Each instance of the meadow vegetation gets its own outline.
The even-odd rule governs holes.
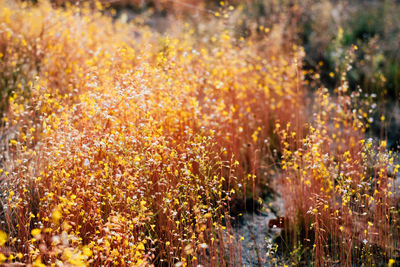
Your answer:
[[[242,238],[232,230],[249,205],[254,208],[272,192],[279,192],[284,206],[280,237],[276,239],[277,255],[258,255],[259,265],[362,265],[394,264],[400,259],[399,182],[397,178],[399,167],[396,153],[387,149],[387,140],[367,137],[376,114],[378,82],[372,87],[353,78],[364,45],[350,41],[349,33],[338,27],[337,34],[325,43],[328,59],[318,60],[313,64],[308,49],[315,43],[299,41],[306,32],[297,25],[308,25],[309,12],[301,2],[242,3],[238,1],[214,3],[206,1],[172,5],[154,0],[152,8],[129,19],[126,14],[118,16],[113,6],[99,2],[69,3],[65,1],[47,1],[27,2],[0,0],[0,91],[1,95],[0,218],[0,264],[30,264],[34,266],[242,266]],[[166,29],[161,31],[150,26],[158,12],[165,12]],[[397,82],[398,67],[376,65],[392,72],[391,85]],[[383,126],[387,119],[381,111],[379,119]],[[388,81],[380,71],[372,70],[381,79]],[[366,92],[352,82],[368,87]],[[389,48],[382,53],[383,58],[390,54]],[[392,20],[392,30],[399,26]],[[318,4],[307,1],[318,10]]]

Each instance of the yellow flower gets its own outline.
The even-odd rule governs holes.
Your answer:
[[[62,215],[60,211],[58,210],[60,209],[56,209],[53,213],[52,215],[53,221],[56,221],[57,222],[61,219]]]
[[[14,146],[15,146],[19,143],[15,140],[10,140],[10,144]]]
[[[7,260],[7,257],[2,253],[0,253],[0,263],[2,263]]]
[[[84,255],[88,257],[92,256],[92,252],[90,248],[88,246],[84,246],[82,250]]]
[[[144,243],[139,243],[137,247],[137,249],[142,250],[146,249],[145,248],[143,244]],[[168,241],[167,243],[169,243]]]
[[[40,235],[41,231],[40,229],[33,229],[31,232],[32,236],[36,236]]]
[[[7,232],[6,234],[5,232],[0,230],[0,248],[2,245],[3,247],[6,242],[7,242],[8,238]]]
[[[45,267],[46,265],[42,263],[41,258],[37,258],[33,263],[33,265],[31,266],[36,267]]]

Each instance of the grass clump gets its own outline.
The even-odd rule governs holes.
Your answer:
[[[287,3],[270,7],[278,13],[271,21],[251,18],[250,13],[263,11],[262,4],[232,6],[222,2],[214,10],[206,9],[204,3],[194,7],[205,12],[189,21],[179,9],[163,17],[167,26],[162,33],[148,26],[153,18],[147,14],[113,16],[116,12],[103,6],[100,2],[80,5],[42,1],[35,4],[25,2],[0,0],[0,89],[3,94],[1,152],[1,200],[0,263],[44,265],[193,266],[242,265],[242,237],[236,236],[233,226],[247,206],[260,203],[273,184],[280,191],[285,205],[280,244],[268,244],[268,255],[256,252],[259,265],[266,258],[277,264],[276,252],[284,250],[282,263],[305,264],[393,264],[398,255],[398,195],[396,175],[399,169],[395,154],[386,150],[386,141],[365,138],[373,119],[375,96],[351,87],[349,75],[358,46],[352,46],[350,53],[337,56],[346,63],[336,66],[337,85],[332,94],[322,88],[311,98],[306,88],[322,82],[319,74],[305,69],[303,48],[294,43],[299,29],[292,25],[291,15],[300,20],[304,10],[301,5]],[[305,81],[307,75],[312,75],[315,82]],[[336,48],[343,48],[338,37]]]
[[[370,265],[377,265],[386,263],[391,259],[398,257],[398,227],[399,223],[398,206],[399,201],[397,179],[399,167],[396,154],[387,150],[387,141],[378,141],[364,136],[369,119],[368,114],[372,103],[357,92],[348,93],[348,85],[346,81],[338,89],[338,94],[335,98],[328,94],[327,89],[319,91],[315,105],[314,121],[304,126],[306,134],[303,138],[297,138],[296,132],[289,126],[277,129],[282,141],[282,181],[281,190],[284,197],[286,219],[282,238],[287,242],[283,246],[288,246],[290,251],[297,247],[301,250],[300,263],[313,262],[319,267],[325,264]]]
[[[227,247],[234,248],[232,236],[225,239],[229,228],[230,200],[246,198],[246,189],[257,195],[255,182],[267,178],[258,163],[267,155],[267,148],[257,149],[272,133],[271,123],[277,113],[285,123],[297,119],[294,112],[301,104],[301,76],[297,62],[301,59],[301,50],[295,49],[288,54],[276,53],[278,48],[265,49],[270,42],[264,33],[248,39],[235,38],[235,32],[226,29],[225,21],[214,19],[197,26],[180,24],[171,28],[168,36],[149,30],[139,18],[128,24],[119,20],[114,21],[88,6],[71,6],[65,9],[53,8],[47,1],[34,5],[2,1],[2,9],[12,20],[3,19],[3,28],[16,36],[25,36],[26,50],[7,50],[2,59],[3,67],[12,69],[11,58],[33,62],[19,79],[26,79],[29,84],[29,98],[21,91],[10,92],[9,105],[3,118],[3,128],[12,132],[4,138],[2,171],[4,195],[2,204],[4,244],[3,262],[28,262],[45,265],[67,263],[73,265],[136,265],[159,264],[210,265],[241,261]],[[4,39],[3,44],[15,48],[12,39]],[[41,48],[39,54],[32,47]],[[14,27],[18,24],[30,26]]]

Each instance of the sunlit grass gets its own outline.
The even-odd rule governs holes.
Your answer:
[[[241,16],[241,9],[221,3],[218,11],[205,14],[197,24],[172,17],[174,23],[163,35],[145,24],[146,18],[139,15],[129,23],[107,16],[102,5],[53,7],[45,0],[36,5],[10,1],[0,1],[0,45],[1,91],[3,95],[1,185],[1,200],[0,263],[22,262],[37,265],[101,265],[132,266],[161,265],[208,266],[241,264],[239,244],[242,239],[231,233],[232,206],[237,202],[260,198],[271,177],[283,176],[278,188],[285,204],[284,249],[294,252],[300,242],[316,265],[338,261],[349,264],[361,262],[374,263],[377,253],[387,261],[395,257],[398,249],[398,194],[395,189],[394,179],[399,167],[394,163],[394,154],[386,150],[384,141],[378,144],[364,138],[369,121],[372,96],[365,98],[357,92],[350,93],[345,77],[335,98],[322,89],[315,100],[314,114],[309,121],[302,65],[304,50],[285,38],[282,28],[250,25],[247,37],[237,30],[236,18]]]

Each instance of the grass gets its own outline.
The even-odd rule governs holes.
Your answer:
[[[233,233],[232,222],[241,210],[235,207],[251,205],[271,188],[271,177],[278,177],[276,189],[283,195],[285,210],[281,249],[287,256],[283,263],[344,264],[393,264],[398,255],[398,210],[399,198],[395,176],[399,169],[393,152],[387,151],[385,141],[375,142],[364,137],[373,112],[373,96],[350,90],[347,79],[354,57],[355,47],[345,56],[347,66],[340,70],[340,83],[332,96],[322,87],[316,95],[314,108],[310,109],[303,65],[304,49],[284,34],[284,21],[279,20],[272,25],[260,25],[249,19],[245,31],[241,31],[244,8],[221,3],[215,12],[205,12],[195,21],[185,20],[178,14],[167,16],[168,30],[162,34],[149,27],[147,15],[138,15],[128,23],[124,17],[112,19],[113,12],[99,3],[56,7],[44,0],[37,4],[0,0],[0,66],[2,75],[0,85],[3,94],[1,188],[0,263],[26,263],[35,266],[59,265],[176,266],[242,265],[240,237]]]

